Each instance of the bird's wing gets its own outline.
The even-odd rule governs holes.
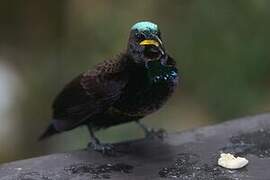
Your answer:
[[[57,130],[61,131],[71,129],[83,123],[87,120],[91,119],[93,116],[103,112],[106,110],[120,98],[122,91],[126,84],[126,81],[122,73],[122,68],[119,62],[114,60],[110,60],[105,62],[97,67],[95,70],[86,72],[82,74],[75,79],[65,87],[61,93],[57,96],[53,104],[54,117],[54,124]]]

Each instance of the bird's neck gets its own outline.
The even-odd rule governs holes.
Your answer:
[[[150,62],[148,68],[145,67],[145,65],[141,64],[134,63],[134,60],[132,59],[128,56],[125,57],[127,58],[125,61],[127,65],[127,70],[130,75],[131,80],[132,79],[136,79],[137,81],[141,81],[142,83],[153,84],[162,83],[170,81],[176,78],[178,73],[176,68],[174,67],[176,66],[167,66],[162,64],[160,60],[157,60]]]
[[[160,61],[154,61],[149,64],[149,68],[147,72],[148,77],[149,81],[155,84],[158,83],[163,83],[168,82],[174,80],[177,76],[177,69],[173,66],[167,66],[160,63]]]

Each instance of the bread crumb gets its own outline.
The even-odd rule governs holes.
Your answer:
[[[220,158],[218,160],[218,165],[225,168],[230,169],[238,169],[242,168],[248,164],[248,160],[246,158],[240,157],[233,157],[235,156],[229,153],[221,153]]]

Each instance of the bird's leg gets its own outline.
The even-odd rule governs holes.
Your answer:
[[[91,143],[96,144],[100,144],[100,141],[99,140],[95,135],[91,127],[89,126],[91,125],[86,126],[88,127],[88,130],[91,137]]]
[[[164,137],[165,131],[164,129],[160,129],[156,130],[152,128],[148,128],[148,127],[138,120],[138,121],[135,122],[143,129],[143,130],[145,134],[145,137],[149,138],[148,137],[152,138],[157,137],[161,139]]]
[[[110,144],[105,144],[101,143],[97,137],[95,135],[92,128],[91,129],[91,125],[87,125],[91,138],[91,142],[88,144],[88,148],[94,149],[94,150],[102,153],[103,154],[112,154],[114,149],[113,150],[113,146]]]

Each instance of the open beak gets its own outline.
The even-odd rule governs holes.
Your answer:
[[[139,45],[143,46],[152,45],[156,46],[158,48],[162,55],[166,54],[165,53],[162,46],[162,41],[157,37],[156,36],[156,40],[152,39],[146,39],[140,42]]]
[[[162,42],[158,36],[157,36],[153,39],[146,39],[140,42],[139,45],[144,46],[149,46],[151,45],[156,47],[161,54],[158,59],[163,56],[165,55],[164,47],[163,46]],[[145,66],[148,70],[149,68],[149,64],[151,61],[155,61],[153,59],[149,59],[149,60],[145,62]]]

